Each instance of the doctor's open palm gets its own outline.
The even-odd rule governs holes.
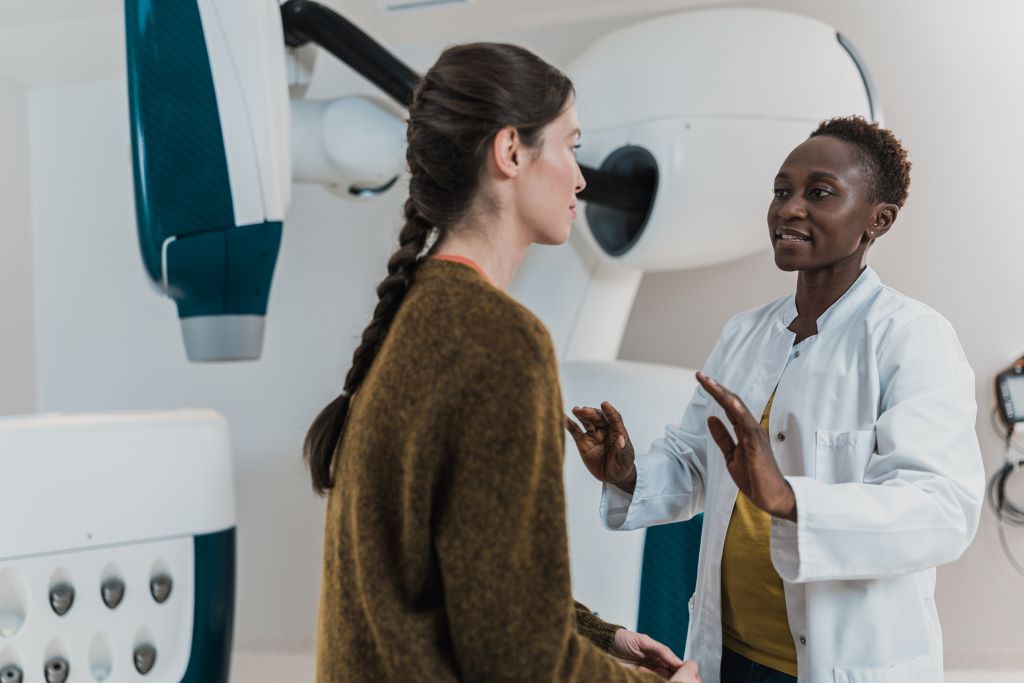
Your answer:
[[[574,407],[572,412],[583,428],[571,418],[566,416],[566,427],[573,439],[585,465],[592,475],[600,481],[615,485],[628,492],[632,492],[636,482],[635,455],[634,448],[618,411],[609,402],[603,402],[599,408],[589,407]]]

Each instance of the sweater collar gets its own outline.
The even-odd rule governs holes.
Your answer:
[[[473,269],[487,282],[493,284],[487,274],[480,265],[471,259],[462,256],[447,254],[436,254],[429,257],[431,260],[446,261],[457,263],[467,266]]]

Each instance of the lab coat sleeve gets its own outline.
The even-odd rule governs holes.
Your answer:
[[[612,485],[604,484],[600,506],[600,515],[603,523],[609,530],[630,530],[689,519],[703,511],[707,476],[707,408],[710,396],[698,385],[679,423],[666,426],[664,435],[653,442],[646,453],[636,458],[637,482],[632,495]],[[702,372],[715,378],[734,321],[729,321],[706,362]]]
[[[771,558],[782,579],[792,582],[878,578],[911,573],[955,560],[966,550],[977,529],[984,493],[984,473],[975,427],[974,376],[951,325],[937,314],[927,314],[908,322],[880,344],[877,356],[880,398],[879,415],[875,425],[875,448],[867,460],[863,482],[829,484],[810,477],[787,477],[797,500],[797,523],[773,518],[771,534]]]

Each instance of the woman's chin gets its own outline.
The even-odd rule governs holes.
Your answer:
[[[800,265],[797,260],[786,254],[776,251],[774,255],[775,264],[779,270],[786,272],[791,272],[800,270]]]

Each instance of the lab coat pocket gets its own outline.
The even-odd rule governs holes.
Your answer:
[[[815,454],[815,479],[830,484],[856,482],[863,482],[867,464],[875,448],[875,434],[873,430],[840,432],[816,431]]]
[[[864,668],[834,668],[834,683],[933,683],[940,678],[936,670],[935,664],[930,655],[923,655],[889,667],[868,669]]]

